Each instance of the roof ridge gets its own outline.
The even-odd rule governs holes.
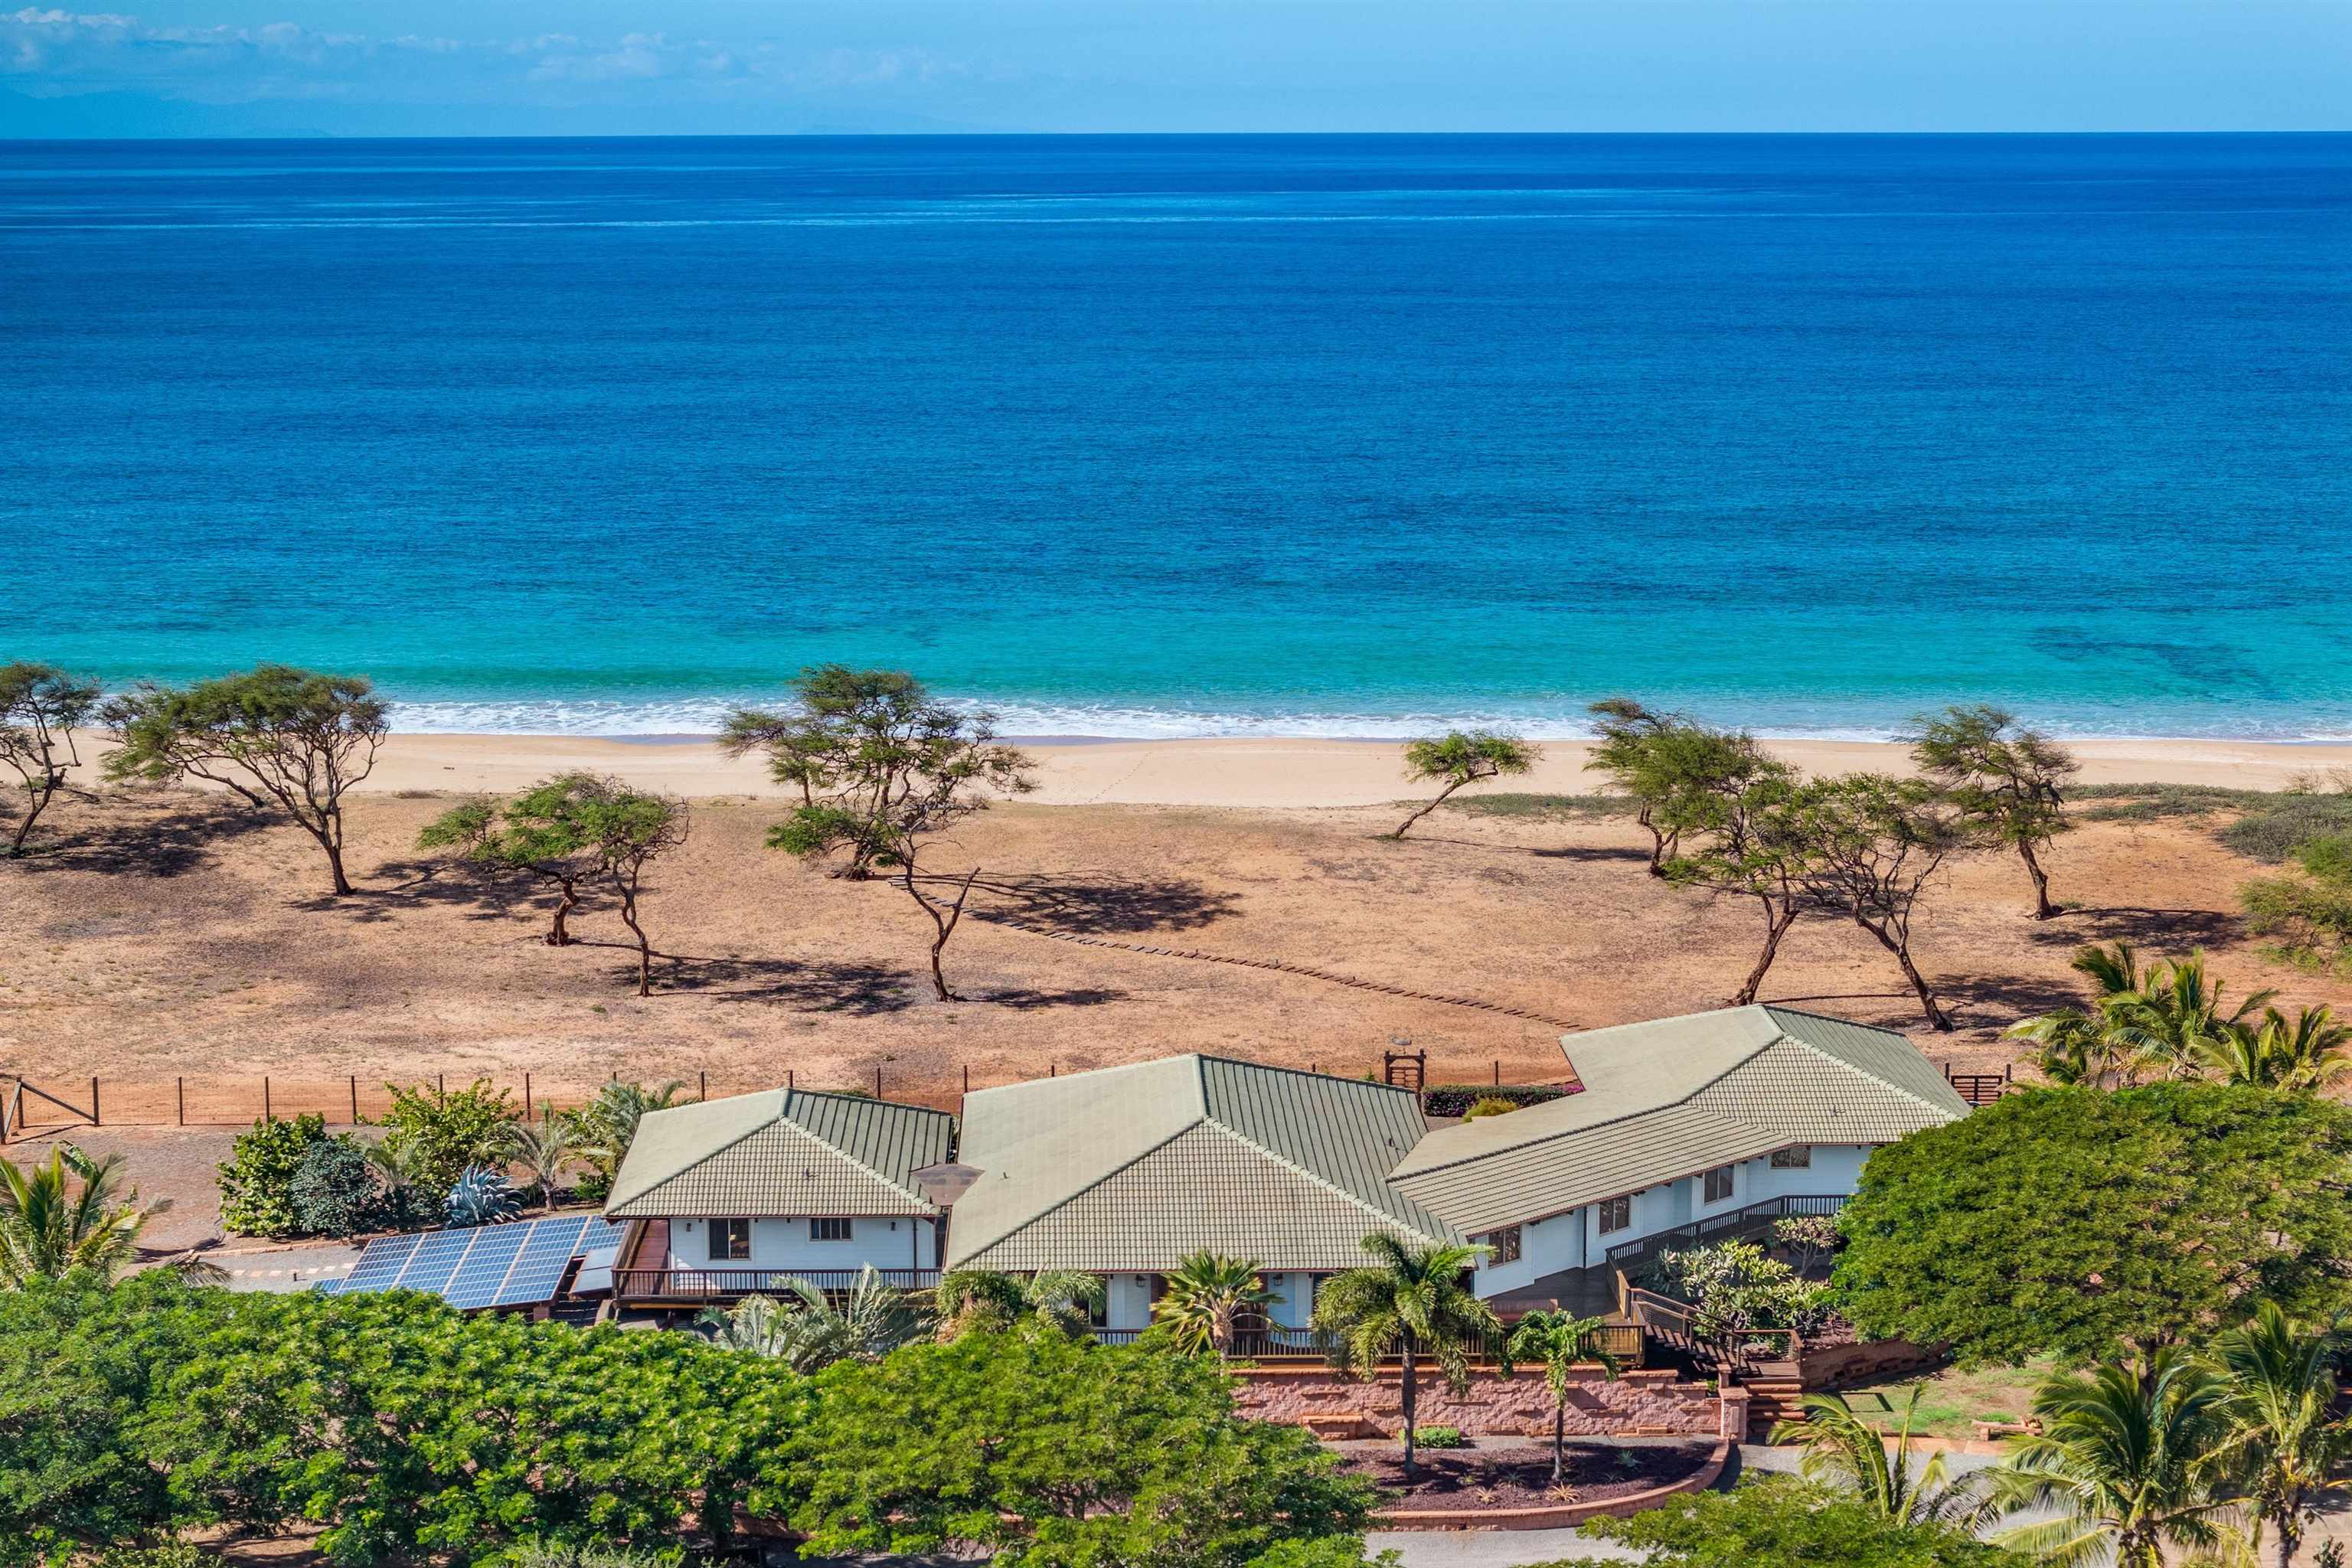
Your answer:
[[[1366,1213],[1391,1224],[1406,1225],[1395,1215],[1385,1213],[1354,1194],[1243,1133],[1212,1115],[1203,1117],[1202,1123],[1215,1128],[1253,1152],[1348,1202]],[[1442,1243],[1444,1238],[1432,1235],[1415,1223],[1405,1226],[1429,1241]],[[1400,1193],[1398,1196],[1423,1210],[1427,1207]],[[1381,1184],[1389,1184],[1384,1174]]]
[[[1528,1150],[1559,1140],[1578,1137],[1688,1103],[1687,1100],[1668,1101],[1629,1110],[1600,1121],[1538,1135],[1523,1142],[1481,1151],[1408,1173],[1415,1177],[1461,1165]],[[1404,1161],[1400,1161],[1398,1167],[1392,1167],[1387,1179],[1394,1180]],[[1442,1129],[1424,1133],[1424,1139],[1449,1129]],[[1404,1160],[1412,1158],[1412,1151],[1407,1151]]]
[[[1852,1073],[1885,1090],[1939,1115],[1948,1113],[1949,1108],[1936,1105],[1907,1089],[1843,1057],[1816,1046],[1794,1035],[1784,1034],[1783,1038],[1817,1058]]]
[[[1004,1243],[1015,1235],[1036,1225],[1174,1142],[1178,1138],[1202,1125],[1213,1124],[1205,1113],[1185,1123],[1090,1182],[1066,1194],[1046,1207],[1017,1222],[1009,1228],[974,1247],[958,1267],[969,1267],[970,1260]],[[952,1244],[953,1229],[950,1225],[950,1237]]]
[[[731,1140],[695,1156],[688,1163],[625,1197],[616,1191],[607,1194],[605,1207],[608,1212],[614,1205],[637,1202],[744,1142],[782,1119],[783,1105],[792,1091],[782,1088],[756,1091],[748,1097],[726,1097],[717,1102],[703,1099],[688,1104],[658,1108],[645,1114],[651,1115],[666,1110],[687,1111],[726,1102],[726,1099],[751,1098],[773,1094],[780,1097],[775,1115],[763,1121],[755,1121]],[[623,1151],[624,1166],[627,1151]],[[634,1146],[635,1140],[634,1133],[630,1143]]]
[[[790,1118],[792,1099],[802,1091],[787,1089],[778,1121],[789,1121],[795,1128],[814,1139],[844,1161],[894,1192],[929,1208],[937,1208],[930,1199],[887,1176],[842,1148],[830,1138],[802,1121]],[[865,1104],[912,1110],[928,1110],[920,1107],[897,1107],[895,1103],[856,1096],[830,1095],[823,1091],[808,1091],[813,1094],[825,1094],[825,1098],[856,1100]]]

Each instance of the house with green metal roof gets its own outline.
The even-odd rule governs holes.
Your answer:
[[[636,1302],[688,1302],[778,1289],[786,1279],[804,1279],[822,1287],[847,1285],[867,1265],[897,1285],[928,1287],[937,1276],[941,1211],[919,1174],[949,1161],[955,1121],[943,1111],[855,1096],[785,1089],[649,1111],[642,1119],[604,1207],[607,1217],[627,1223],[615,1271],[615,1296]]]
[[[1386,1178],[1424,1137],[1418,1094],[1385,1085],[1202,1055],[1188,1055],[977,1091],[965,1098],[959,1163],[978,1172],[953,1207],[945,1264],[1012,1272],[1075,1268],[1105,1276],[1109,1287],[1106,1329],[1113,1332],[1146,1328],[1160,1279],[1202,1249],[1256,1260],[1276,1300],[1268,1317],[1277,1328],[1305,1324],[1316,1278],[1363,1264],[1362,1237],[1382,1230],[1420,1244],[1461,1241],[1460,1231]]]
[[[1855,1189],[1871,1149],[1967,1114],[1968,1105],[1903,1034],[1779,1006],[1750,1005],[1565,1036],[1560,1042],[1582,1090],[1560,1100],[1432,1131],[1389,1173],[1391,1187],[1487,1247],[1475,1284],[1482,1298],[1559,1299],[1588,1310],[1604,1290],[1610,1268],[1664,1241],[1694,1240],[1788,1214],[1832,1214]]]

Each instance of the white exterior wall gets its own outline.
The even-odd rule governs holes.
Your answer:
[[[925,1217],[852,1216],[852,1236],[848,1241],[812,1241],[809,1218],[758,1217],[751,1220],[751,1256],[746,1260],[719,1260],[709,1258],[708,1222],[695,1219],[671,1220],[669,1266],[675,1269],[856,1269],[869,1265],[880,1270],[936,1268],[934,1222]]]
[[[1276,1296],[1267,1311],[1268,1321],[1279,1327],[1302,1328],[1307,1325],[1312,1308],[1312,1276],[1306,1273],[1269,1273],[1264,1277],[1265,1287]]]
[[[1521,1258],[1516,1263],[1477,1267],[1474,1276],[1474,1292],[1483,1297],[1521,1288],[1546,1275],[1589,1266],[1588,1210],[1579,1209],[1521,1226]]]
[[[1107,1296],[1106,1327],[1112,1330],[1139,1331],[1150,1327],[1151,1274],[1124,1273],[1106,1276]],[[1276,1325],[1285,1327],[1306,1327],[1312,1309],[1312,1275],[1303,1272],[1268,1272],[1262,1277],[1266,1289],[1276,1296],[1267,1314]]]

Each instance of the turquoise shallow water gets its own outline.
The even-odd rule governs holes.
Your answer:
[[[1885,733],[1923,705],[1991,697],[2071,733],[2352,735],[2352,136],[819,139],[618,142],[0,144],[0,657],[41,657],[117,678],[192,676],[268,657],[375,674],[412,727],[687,731],[819,658],[904,665],[1031,733],[1399,732],[1446,717],[1570,732],[1586,700],[1623,690],[1771,732]]]

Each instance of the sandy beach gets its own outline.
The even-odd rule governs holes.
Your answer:
[[[1024,739],[1041,763],[1037,804],[1292,808],[1370,806],[1408,797],[1420,787],[1405,781],[1397,742],[1271,738],[1100,741]],[[618,774],[639,786],[695,798],[781,795],[758,759],[730,760],[707,738],[685,737],[627,740],[593,737],[409,733],[393,737],[363,787],[370,790],[512,791],[557,771],[584,770]],[[2074,742],[2086,784],[2159,782],[2278,790],[2302,773],[2352,766],[2352,743],[2302,744],[2216,740],[2152,739]],[[1810,773],[1905,770],[1906,749],[1894,743],[1793,740],[1769,742],[1773,751]],[[1597,794],[1601,781],[1585,769],[1589,742],[1547,742],[1543,762],[1530,775],[1493,787],[1560,794]]]

